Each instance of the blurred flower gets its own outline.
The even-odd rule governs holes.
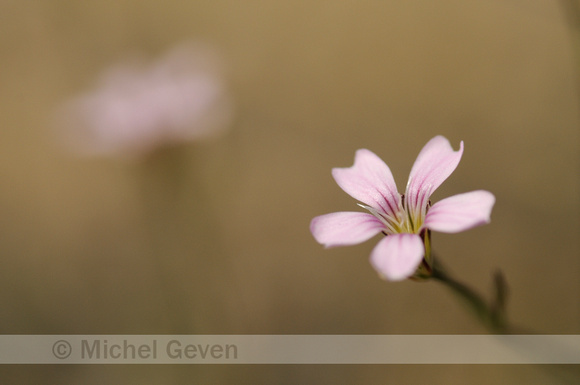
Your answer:
[[[480,190],[457,195],[444,199],[431,206],[430,196],[455,169],[460,161],[463,151],[463,141],[459,150],[455,152],[446,138],[438,136],[429,141],[420,152],[411,171],[404,196],[399,194],[390,169],[378,156],[366,149],[356,151],[354,166],[347,168],[334,168],[331,173],[338,185],[349,195],[366,204],[358,204],[371,213],[347,212],[337,212],[316,217],[311,222],[310,229],[316,240],[327,247],[341,246],[357,244],[367,240],[381,232],[386,235],[377,245],[371,253],[371,263],[381,276],[393,281],[406,279],[414,274],[418,277],[430,274],[430,230],[451,233],[463,231],[482,224],[489,223],[491,211],[496,199],[490,192]]]
[[[220,63],[216,54],[207,46],[187,44],[176,48],[157,61],[148,64],[141,61],[126,62],[112,67],[103,73],[94,89],[66,103],[61,112],[59,123],[63,123],[67,142],[78,152],[89,155],[119,154],[132,156],[147,153],[163,145],[202,139],[219,134],[225,130],[230,122],[232,113],[232,104],[223,79]]]

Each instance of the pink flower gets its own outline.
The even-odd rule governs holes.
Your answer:
[[[68,102],[61,111],[60,120],[65,129],[66,139],[75,151],[89,155],[102,155],[117,154],[131,157],[147,153],[161,146],[202,139],[221,133],[228,125],[231,119],[232,106],[231,99],[221,72],[221,62],[211,47],[191,44],[184,44],[172,50],[164,56],[153,62],[132,61],[115,65],[102,74],[96,87]]]
[[[424,277],[430,275],[430,230],[451,233],[460,232],[489,222],[495,198],[490,192],[479,190],[452,196],[431,205],[429,198],[457,167],[463,152],[463,141],[458,151],[453,151],[448,139],[437,135],[427,143],[419,154],[412,168],[404,195],[399,195],[390,169],[378,156],[366,149],[361,149],[356,152],[354,165],[349,168],[334,168],[331,173],[338,185],[348,194],[364,204],[357,204],[371,213],[351,212],[337,212],[316,217],[311,221],[310,230],[317,241],[327,247],[353,245],[363,242],[380,233],[386,234],[373,249],[370,259],[371,263],[381,276],[393,281],[403,280],[409,277]]]

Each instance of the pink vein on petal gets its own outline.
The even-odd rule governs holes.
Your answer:
[[[396,217],[400,207],[400,195],[398,194],[395,182],[389,167],[376,155],[370,151],[365,149],[361,149],[356,152],[354,166],[347,168],[334,168],[331,173],[338,185],[348,194],[354,198],[370,206],[383,213]]]
[[[406,198],[409,203],[409,210],[416,215],[421,208],[426,206],[428,200],[431,195],[449,176],[456,168],[462,156],[464,146],[462,140],[459,151],[454,151],[449,142],[444,136],[436,136],[427,143],[420,152],[412,168],[407,185],[406,192]]]

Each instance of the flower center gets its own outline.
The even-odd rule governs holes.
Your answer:
[[[421,227],[423,225],[426,213],[431,204],[430,200],[427,204],[425,208],[421,208],[418,213],[413,213],[408,209],[408,205],[405,200],[405,196],[402,195],[393,214],[389,214],[383,211],[379,211],[369,206],[358,203],[357,205],[367,210],[384,224],[386,228],[384,232],[388,235],[390,234],[407,233],[418,234]]]

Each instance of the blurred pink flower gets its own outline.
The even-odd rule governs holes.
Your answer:
[[[185,44],[174,49],[165,56],[151,63],[129,62],[110,67],[100,78],[96,88],[66,103],[61,112],[59,122],[64,124],[66,139],[76,151],[89,155],[121,154],[131,156],[144,154],[164,145],[209,138],[223,132],[230,124],[232,113],[232,102],[224,81],[220,62],[216,54],[207,46]]]
[[[463,141],[459,150],[455,152],[447,139],[441,136],[436,136],[427,143],[419,154],[411,171],[404,196],[399,194],[390,169],[378,156],[366,149],[356,151],[354,166],[347,168],[333,168],[332,174],[338,185],[347,193],[364,204],[358,204],[371,213],[349,212],[337,212],[316,217],[311,221],[310,230],[317,241],[327,247],[351,245],[361,243],[381,232],[387,236],[378,242],[371,254],[371,263],[381,276],[393,281],[402,280],[412,276],[423,262],[427,263],[430,256],[430,244],[429,230],[451,233],[460,232],[489,222],[492,208],[496,198],[489,192],[481,190],[456,195],[442,200],[431,206],[430,196],[448,177],[457,167],[463,152]]]

